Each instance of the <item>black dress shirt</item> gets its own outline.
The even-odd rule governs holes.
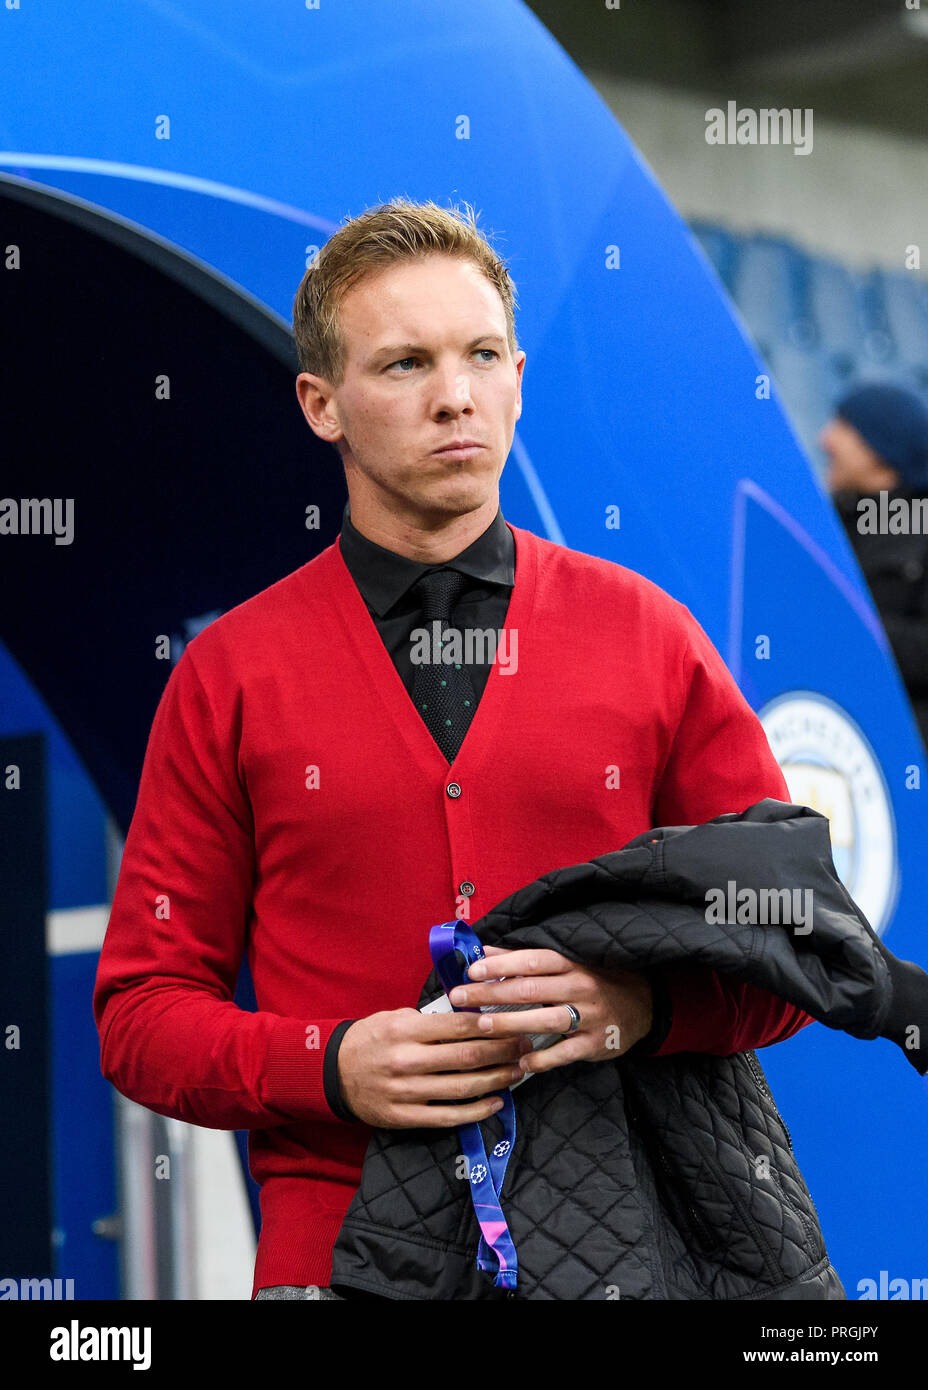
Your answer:
[[[453,627],[501,630],[504,626],[515,578],[515,542],[499,508],[493,521],[474,542],[454,558],[440,565],[417,561],[380,546],[359,532],[350,521],[350,503],[346,503],[339,543],[342,556],[411,698],[417,669],[411,658],[410,633],[423,623],[420,595],[410,592],[416,581],[429,570],[449,567],[466,575],[469,581],[453,611]],[[470,663],[468,668],[479,705],[493,662]]]
[[[417,580],[430,569],[451,568],[466,575],[469,580],[452,612],[452,627],[502,630],[515,581],[515,542],[499,508],[488,528],[460,554],[441,564],[422,563],[378,545],[358,531],[350,520],[350,501],[345,506],[338,543],[343,558],[412,701],[416,667],[411,658],[411,631],[424,623],[419,595],[410,591]],[[355,1020],[345,1020],[333,1030],[326,1048],[322,1081],[328,1105],[342,1119],[357,1120],[341,1099],[338,1085],[337,1056],[341,1038]],[[628,1051],[644,1054],[660,1046],[670,1028],[670,1001],[659,972],[648,972],[654,994],[654,1022],[650,1033]],[[490,663],[472,663],[467,666],[479,703],[492,667]]]

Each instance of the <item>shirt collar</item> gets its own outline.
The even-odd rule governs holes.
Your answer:
[[[342,528],[338,540],[342,556],[356,585],[367,603],[379,616],[383,616],[427,570],[446,567],[454,569],[485,583],[514,586],[515,560],[514,538],[499,508],[492,522],[480,536],[458,555],[440,565],[419,562],[381,546],[362,534],[350,521],[350,500],[344,507]]]

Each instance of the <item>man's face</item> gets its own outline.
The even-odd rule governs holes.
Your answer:
[[[366,503],[427,527],[475,510],[498,495],[498,483],[521,411],[521,378],[525,352],[512,359],[507,343],[505,311],[498,292],[471,262],[435,254],[372,273],[353,286],[340,303],[339,320],[346,347],[345,379],[336,389],[322,378],[303,373],[296,380],[301,407],[314,432],[340,447],[351,497],[358,488]],[[480,448],[458,456],[434,451],[462,438],[476,441]]]
[[[827,487],[830,492],[845,490],[867,493],[891,488],[899,482],[898,475],[885,464],[854,427],[837,415],[825,426],[820,435],[820,443],[828,458]]]

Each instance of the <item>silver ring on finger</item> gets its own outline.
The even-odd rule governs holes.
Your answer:
[[[568,1012],[570,1016],[570,1027],[566,1030],[567,1034],[571,1034],[579,1028],[581,1021],[581,1017],[579,1012],[572,1004],[564,1004],[563,1006]]]

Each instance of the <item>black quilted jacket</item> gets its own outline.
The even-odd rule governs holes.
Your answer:
[[[692,1053],[569,1064],[531,1077],[514,1091],[518,1132],[500,1196],[518,1256],[518,1287],[500,1290],[475,1264],[479,1235],[467,1180],[455,1176],[460,1144],[455,1129],[375,1130],[334,1250],[331,1285],[345,1297],[380,1296],[393,1299],[844,1299],[846,1292],[829,1260],[815,1208],[757,1057],[745,1051],[728,1056]],[[928,1072],[928,974],[887,951],[841,884],[833,865],[827,819],[808,808],[765,799],[740,814],[726,814],[702,825],[651,829],[612,854],[550,872],[510,896],[472,925],[484,945],[551,948],[588,967],[647,969],[693,963],[749,981],[792,1002],[824,1024],[862,1039],[890,1038],[920,1074]],[[707,920],[706,890],[724,888],[731,879],[738,889],[812,889],[812,929]],[[420,1007],[443,993],[434,970],[421,993]],[[494,1115],[482,1123],[488,1150],[503,1133]]]

